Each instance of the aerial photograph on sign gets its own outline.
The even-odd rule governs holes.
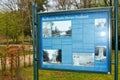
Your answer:
[[[62,61],[61,54],[62,51],[59,49],[57,50],[43,50],[43,64],[61,64]]]
[[[94,66],[94,53],[73,53],[73,65],[76,66],[87,66],[91,67]]]
[[[106,26],[106,19],[104,18],[98,18],[100,19],[95,19],[95,27],[100,28],[102,28]]]

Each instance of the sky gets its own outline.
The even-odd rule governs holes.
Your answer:
[[[0,11],[4,10],[3,9],[2,2],[4,0],[0,0]]]

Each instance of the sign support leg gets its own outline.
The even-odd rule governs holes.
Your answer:
[[[115,76],[114,74],[115,78],[114,80],[118,80],[118,0],[114,0],[114,11],[115,23],[114,22],[115,28]]]
[[[33,44],[33,59],[34,73],[34,80],[39,80],[38,75],[39,74],[38,71],[38,56],[37,49],[38,51],[38,46],[35,45],[39,45],[37,43],[37,4],[36,6],[33,2],[32,4],[32,30]]]

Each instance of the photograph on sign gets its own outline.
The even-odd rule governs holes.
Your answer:
[[[52,22],[43,22],[43,37],[64,37],[71,36],[71,21],[56,21]]]
[[[102,27],[106,27],[106,19],[105,18],[101,18],[99,19],[95,19],[95,27],[102,28]]]
[[[95,49],[95,60],[100,61],[106,61],[106,47],[104,46],[97,46]]]
[[[94,53],[73,53],[73,65],[76,66],[87,66],[91,67],[94,66]]]
[[[52,31],[52,36],[54,37],[58,37],[71,36],[71,21],[55,21],[53,22]]]
[[[52,36],[51,33],[52,35],[51,28],[51,24],[53,23],[49,22],[43,22],[43,31],[42,29],[43,33],[43,37],[51,37]]]
[[[55,37],[60,37],[71,36],[71,21],[54,21],[52,27],[52,36]]]
[[[61,50],[43,50],[43,64],[61,64],[62,60],[61,57]]]

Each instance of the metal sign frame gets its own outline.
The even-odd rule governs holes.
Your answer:
[[[74,71],[87,72],[100,73],[104,73],[111,74],[111,9],[113,8],[110,7],[106,7],[108,8],[96,8],[86,9],[76,10],[66,11],[52,12],[42,13],[38,13],[38,30],[37,28],[38,32],[38,36],[39,36],[37,41],[38,41],[37,45],[38,43],[38,49],[39,47],[38,51],[40,55],[39,56],[39,62],[40,66],[39,64],[40,69],[43,69],[56,70]],[[101,71],[97,70],[99,71],[95,70],[96,71],[92,70],[94,71],[88,70],[79,70],[81,69],[77,70],[71,69],[53,68],[48,67],[49,65],[45,67],[43,67],[41,66],[45,64],[42,64],[43,58],[42,59],[43,55],[43,44],[44,46],[43,42],[42,38],[43,40],[42,35],[43,35],[42,31],[43,33],[42,26],[42,20],[41,22],[42,17],[46,17],[46,15],[49,19],[50,16],[56,16],[60,15],[58,16],[64,15],[77,14],[81,14],[81,16],[83,12],[83,14],[90,13],[96,13],[97,11],[98,13],[101,12],[108,12],[108,22],[105,24],[108,24],[107,28],[108,26],[108,34],[107,32],[108,36],[107,34],[108,38],[108,47],[107,45],[108,52],[105,54],[107,54],[107,58],[108,64],[107,62],[108,67],[108,71],[107,72],[103,71]],[[54,67],[54,64],[53,65]],[[47,67],[49,68],[46,68]]]

